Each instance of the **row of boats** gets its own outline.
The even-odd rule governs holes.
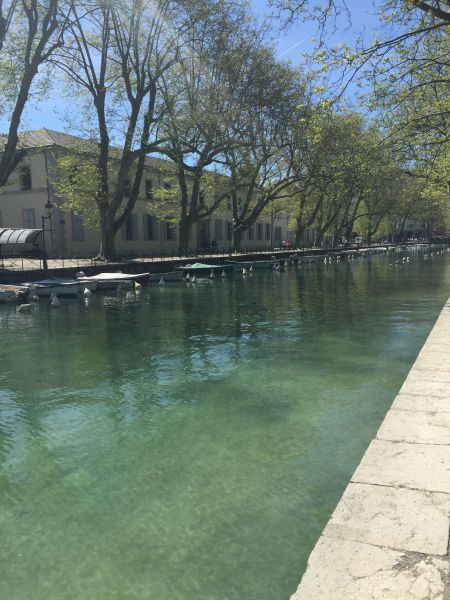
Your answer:
[[[194,277],[207,277],[212,278],[225,275],[231,271],[237,270],[242,272],[260,269],[274,269],[281,270],[289,265],[340,260],[346,257],[350,259],[357,253],[361,255],[361,251],[348,251],[343,258],[343,253],[336,253],[324,255],[294,255],[281,259],[274,256],[266,260],[249,260],[245,261],[227,260],[220,264],[195,263],[177,266],[173,271],[165,273],[148,273],[129,274],[120,272],[102,273],[87,277],[83,271],[78,272],[75,278],[53,277],[37,281],[24,283],[19,285],[0,284],[0,302],[25,302],[31,297],[57,297],[77,296],[81,294],[88,295],[96,291],[138,287],[149,282],[166,283]],[[378,247],[377,252],[387,249]]]
[[[79,272],[76,278],[52,277],[46,279],[25,283],[18,285],[0,285],[0,302],[9,302],[14,301],[23,302],[34,296],[39,297],[50,297],[54,296],[71,297],[75,297],[81,294],[90,294],[95,291],[100,290],[112,290],[122,287],[132,287],[142,281],[149,277],[149,273],[134,274],[114,273],[103,273],[93,276],[86,276],[83,272]]]

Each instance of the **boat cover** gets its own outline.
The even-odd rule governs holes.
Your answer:
[[[138,279],[149,275],[148,271],[147,273],[131,274],[117,273],[100,273],[94,276],[80,277],[77,279],[80,281],[118,281],[131,280]]]
[[[200,263],[194,263],[192,264],[187,264],[183,266],[176,267],[176,269],[187,270],[206,270],[210,271],[212,269],[221,269],[219,270],[230,268],[230,265],[214,264],[215,265]]]

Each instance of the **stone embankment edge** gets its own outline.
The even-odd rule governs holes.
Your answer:
[[[366,452],[309,558],[307,568],[296,592],[291,596],[292,600],[450,600],[449,566],[450,464],[450,301],[447,301],[434,327],[372,442]]]

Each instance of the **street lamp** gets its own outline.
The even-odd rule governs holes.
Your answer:
[[[45,221],[48,220],[51,222],[51,211],[54,205],[48,200],[44,207],[47,214],[42,215],[42,227],[43,249],[43,269],[46,270],[48,269],[47,257],[45,241],[45,231],[46,233],[45,225]],[[46,231],[51,231],[51,225],[50,228]]]

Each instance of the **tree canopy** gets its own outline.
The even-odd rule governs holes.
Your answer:
[[[52,76],[53,84],[67,91],[77,108],[71,113],[71,130],[79,133],[82,142],[60,158],[55,186],[64,205],[102,233],[99,255],[107,259],[115,257],[114,239],[142,196],[143,182],[148,156],[165,157],[165,167],[158,168],[162,180],[146,199],[152,212],[178,226],[180,248],[187,249],[193,225],[218,210],[232,215],[234,247],[239,247],[242,232],[252,227],[261,214],[287,211],[298,244],[308,228],[313,228],[318,245],[327,236],[349,242],[358,231],[370,240],[382,234],[400,235],[408,218],[421,219],[430,230],[446,218],[447,181],[450,177],[449,148],[449,36],[450,10],[448,1],[377,0],[383,35],[371,41],[357,36],[353,45],[328,46],[327,30],[352,17],[345,0],[272,0],[285,28],[304,16],[316,23],[319,32],[313,71],[308,74],[275,56],[265,25],[258,24],[247,5],[230,0],[130,0],[126,2],[91,0],[14,0],[0,4],[0,61],[2,112],[10,114],[10,125],[0,160],[0,186],[4,185],[26,152],[17,143],[23,109],[34,95],[39,100]],[[349,106],[345,94],[359,84],[364,107]]]

